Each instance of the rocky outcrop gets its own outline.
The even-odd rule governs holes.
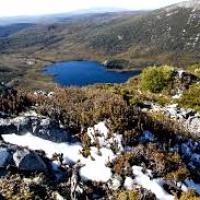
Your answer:
[[[0,95],[2,96],[3,95],[7,95],[12,94],[17,92],[11,87],[10,86],[0,82]]]
[[[28,132],[34,135],[42,138],[48,140],[55,142],[68,142],[72,140],[72,135],[71,135],[69,130],[64,129],[60,127],[60,124],[56,121],[46,117],[38,116],[26,116],[26,114],[23,115],[15,118],[0,118],[0,134],[8,134],[15,133],[21,135],[22,135]]]
[[[121,176],[115,175],[109,180],[108,185],[109,189],[113,190],[117,190],[122,186],[123,180]]]
[[[200,113],[197,112],[191,109],[187,109],[181,108],[177,105],[179,104],[174,104],[170,105],[162,106],[148,102],[144,102],[139,104],[138,105],[142,112],[157,113],[161,113],[168,118],[173,119],[175,123],[179,124],[182,128],[184,130],[189,133],[193,136],[199,138],[200,138]]]
[[[182,94],[185,90],[189,88],[189,86],[195,83],[198,83],[200,81],[199,77],[198,77],[191,73],[183,70],[174,70],[173,77],[172,75],[173,83],[173,87],[172,92],[171,90],[172,95],[178,95]]]
[[[113,60],[108,60],[104,61],[103,65],[104,64],[106,68],[116,70],[120,70],[127,69],[129,65],[129,61],[122,59],[117,59]]]
[[[9,153],[9,149],[8,149],[4,147],[5,148],[0,148],[0,168],[4,168],[8,166],[11,162],[12,160],[12,155],[10,151]]]
[[[10,167],[14,167],[20,171],[31,172],[45,172],[45,173],[49,170],[48,167],[47,159],[43,157],[37,153],[26,148],[23,148],[16,145],[13,145],[5,143],[2,141],[0,144],[0,168],[9,170]]]

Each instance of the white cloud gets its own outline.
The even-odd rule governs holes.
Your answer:
[[[131,9],[135,10],[159,8],[160,7],[178,2],[182,1],[180,0],[127,0],[0,0],[0,16],[5,16],[28,15],[37,15],[51,13],[57,13],[66,12],[83,9],[103,7],[111,7]]]

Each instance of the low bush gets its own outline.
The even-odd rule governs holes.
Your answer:
[[[200,77],[200,64],[194,64],[187,67],[187,69],[188,71],[199,77]]]
[[[31,104],[29,101],[26,96],[26,93],[21,91],[10,90],[8,91],[0,91],[0,111],[9,114],[13,115],[23,111]]]
[[[200,100],[199,96],[200,92],[200,84],[193,84],[195,85],[191,85],[188,90],[186,90],[183,94],[181,98],[178,102],[179,102],[180,106],[188,108],[196,109],[194,110],[200,111]]]
[[[200,200],[200,196],[196,194],[197,193],[193,190],[190,190],[186,192],[183,192],[179,198],[177,196],[175,200]]]
[[[173,68],[169,66],[166,65],[166,66],[157,67],[155,66],[144,69],[141,75],[141,89],[144,91],[149,91],[154,93],[158,93],[162,91],[167,87],[170,82],[172,78],[173,72]]]
[[[134,108],[129,106],[122,96],[115,94],[103,89],[85,88],[68,88],[64,89],[59,89],[55,92],[55,96],[53,98],[43,97],[31,96],[31,100],[34,104],[38,104],[38,111],[43,114],[61,121],[65,126],[79,131],[100,121],[107,119],[109,119],[109,128],[115,131],[121,132],[127,129],[132,127],[136,124],[135,121],[137,121],[137,114],[134,109]]]

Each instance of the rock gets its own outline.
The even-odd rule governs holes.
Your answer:
[[[139,200],[156,200],[157,199],[155,195],[156,194],[154,194],[150,191],[143,188],[140,188],[139,194],[140,192],[139,196]]]
[[[28,185],[36,184],[37,185],[41,185],[45,182],[44,181],[43,177],[39,176],[38,177],[32,178],[25,178],[23,179],[24,183],[26,183]]]
[[[193,154],[192,155],[191,160],[192,164],[196,167],[200,167],[200,154],[195,153]]]
[[[152,103],[147,101],[143,101],[145,102],[141,102],[137,104],[138,107],[142,109],[151,109],[152,107]]]
[[[4,148],[0,148],[0,168],[5,168],[6,167],[11,163],[12,159],[12,154],[7,150],[9,149]]]
[[[116,59],[112,60],[107,60],[103,63],[105,66],[106,67],[109,69],[120,69],[118,70],[122,69],[127,68],[128,65],[129,67],[129,61],[124,59]]]
[[[188,109],[180,108],[180,112],[182,116],[186,119],[187,119],[191,116],[195,116],[196,113],[197,112],[191,109]]]
[[[3,94],[3,96],[13,94],[17,93],[16,92],[12,87],[6,86],[7,85],[1,82],[0,83],[0,93],[1,97]]]
[[[172,118],[178,118],[179,117],[179,113],[178,106],[177,104],[171,104],[173,105],[169,105],[165,107],[164,106],[164,110],[166,114],[167,115]]]
[[[121,176],[115,175],[108,181],[108,185],[109,189],[113,190],[117,190],[121,187],[123,180]]]
[[[15,118],[0,118],[0,134],[8,134],[15,133],[21,135],[25,134],[28,132],[43,139],[49,140],[55,142],[61,143],[62,142],[72,142],[72,136],[69,131],[63,128],[60,128],[60,124],[56,121],[46,117],[38,116],[27,116],[23,115]]]
[[[189,117],[186,123],[186,127],[189,132],[193,133],[197,136],[200,136],[200,118],[199,116],[195,116],[193,117]]]
[[[32,128],[31,127],[31,118],[29,117],[19,116],[21,117],[17,117],[11,120],[11,123],[16,127],[17,131],[18,132],[22,134],[24,133],[31,132]]]
[[[57,192],[54,192],[52,193],[53,199],[58,200],[68,200],[62,196]]]
[[[15,164],[19,169],[19,170],[33,172],[37,171],[38,172],[48,172],[47,167],[45,163],[40,156],[33,152],[28,151],[30,150],[23,149],[25,150],[17,150],[13,155],[13,157]]]
[[[39,90],[40,91],[35,91],[34,94],[36,96],[47,96],[47,93],[45,91]]]
[[[37,118],[33,124],[33,129],[32,134],[41,138],[52,141],[53,142],[61,143],[64,142],[72,142],[72,136],[70,132],[62,128],[61,129],[58,121],[52,120],[48,118]]]
[[[175,78],[179,80],[180,82],[184,84],[184,83],[189,85],[195,83],[197,83],[199,80],[199,78],[193,74],[183,70],[178,70],[177,72],[176,70],[175,77]]]

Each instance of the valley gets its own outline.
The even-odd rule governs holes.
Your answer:
[[[26,16],[0,18],[0,199],[5,200],[184,200],[200,200],[200,55],[200,0],[189,0],[153,10],[145,10],[131,11],[122,9],[82,10],[74,12],[48,15]]]
[[[188,6],[183,4],[178,4],[153,11],[141,11],[135,12],[127,11],[123,12],[86,14],[69,17],[55,17],[46,18],[47,22],[38,20],[32,24],[28,23],[23,25],[19,24],[12,27],[11,25],[5,25],[1,27],[0,36],[0,60],[4,60],[1,66],[3,72],[5,66],[12,71],[12,79],[16,77],[22,81],[21,74],[25,74],[22,80],[28,81],[30,86],[33,80],[28,77],[38,77],[39,81],[49,80],[48,78],[41,75],[40,71],[46,63],[42,63],[45,61],[82,60],[94,60],[102,62],[107,60],[115,63],[114,68],[132,69],[137,68],[144,68],[145,66],[167,64],[183,68],[191,64],[199,63],[199,11],[200,13],[198,2]],[[33,59],[38,61],[31,66],[24,63],[24,59]],[[122,60],[126,65],[119,66]]]

